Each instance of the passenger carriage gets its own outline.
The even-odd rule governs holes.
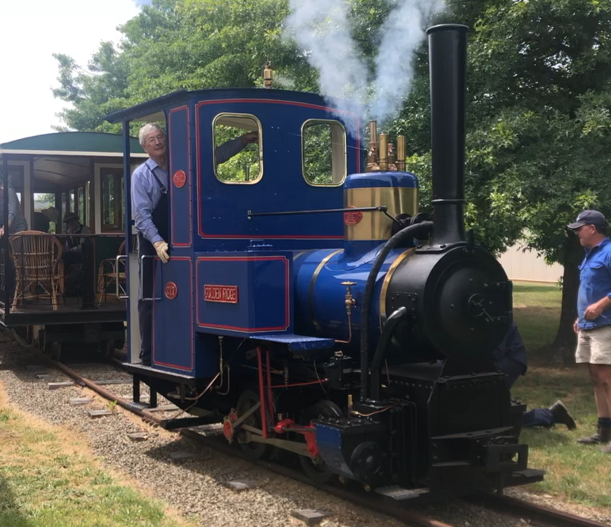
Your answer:
[[[0,242],[0,323],[13,330],[28,343],[34,343],[58,356],[63,342],[99,343],[102,350],[109,352],[116,346],[123,347],[126,322],[124,252],[125,244],[123,186],[124,182],[123,141],[121,135],[86,132],[49,133],[0,144],[0,168],[4,188],[14,189],[28,225],[27,231],[9,235],[7,228]],[[63,220],[69,212],[77,214],[80,223],[90,228],[91,235],[68,235]],[[129,167],[135,167],[146,157],[136,139],[131,138]],[[3,225],[8,225],[8,193],[5,193]]]

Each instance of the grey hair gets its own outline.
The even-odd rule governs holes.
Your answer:
[[[145,145],[146,136],[152,131],[157,130],[161,132],[165,137],[165,132],[158,124],[154,123],[147,123],[140,129],[139,134],[139,142],[142,147],[146,146]]]

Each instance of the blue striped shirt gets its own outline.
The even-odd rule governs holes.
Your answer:
[[[579,267],[580,273],[580,283],[578,297],[578,328],[587,330],[611,324],[611,309],[606,309],[596,320],[585,320],[585,312],[587,307],[601,300],[606,296],[611,298],[611,243],[609,238],[605,238],[596,246],[590,249],[586,249],[586,255],[582,263]]]

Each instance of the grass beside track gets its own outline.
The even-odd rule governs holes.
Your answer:
[[[530,490],[538,493],[554,495],[564,500],[611,511],[611,481],[607,467],[611,466],[611,454],[602,454],[597,446],[587,446],[576,443],[577,438],[595,432],[597,417],[592,386],[586,369],[582,365],[569,368],[529,368],[528,374],[517,381],[512,391],[513,397],[527,403],[529,408],[548,407],[560,398],[577,421],[578,429],[569,432],[564,425],[558,425],[550,430],[538,428],[524,430],[521,439],[530,446],[529,465],[534,468],[541,468],[547,471],[545,481],[530,486]],[[557,286],[516,282],[514,286],[514,317],[532,359],[536,349],[552,343],[557,331],[560,314],[561,292]]]
[[[66,430],[48,425],[10,407],[0,387],[0,527],[187,527],[191,525],[180,520],[169,518],[161,504],[142,496],[135,490],[118,482],[115,478],[98,467],[85,443]]]

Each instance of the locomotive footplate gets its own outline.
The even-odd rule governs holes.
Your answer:
[[[512,426],[481,431],[432,437],[430,444],[430,487],[432,492],[437,493],[452,492],[458,484],[467,494],[493,488],[500,488],[530,483],[542,480],[543,471],[528,470],[528,446],[517,442],[516,436],[511,434]]]
[[[524,444],[518,444],[515,436],[511,435],[512,427],[503,427],[489,430],[432,437],[430,444],[432,467],[457,466],[462,464],[483,467],[486,472],[491,473],[519,471],[527,468],[528,454],[528,446]],[[517,460],[513,459],[517,454]]]

